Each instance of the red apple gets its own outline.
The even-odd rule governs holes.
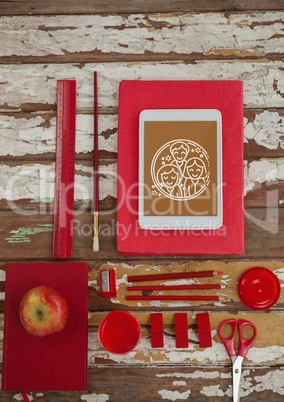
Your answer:
[[[29,290],[23,297],[20,304],[19,311],[21,323],[27,331],[30,334],[37,337],[42,337],[54,334],[63,330],[68,318],[68,305],[66,299],[61,294],[51,287],[45,286],[38,286]]]

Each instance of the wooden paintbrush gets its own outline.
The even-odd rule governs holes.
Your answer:
[[[99,228],[98,224],[99,202],[99,186],[98,163],[98,85],[97,72],[94,72],[94,198],[93,202],[94,210],[93,218],[94,220],[93,249],[94,253],[99,251]]]

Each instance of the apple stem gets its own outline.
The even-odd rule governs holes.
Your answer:
[[[40,310],[38,310],[37,313],[39,320],[42,321],[43,317],[42,311]]]

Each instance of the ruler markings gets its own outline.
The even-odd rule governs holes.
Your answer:
[[[57,83],[57,113],[56,136],[56,154],[55,177],[54,217],[53,246],[52,257],[61,259],[72,258],[73,238],[74,190],[75,162],[75,142],[76,120],[76,80],[59,80]]]

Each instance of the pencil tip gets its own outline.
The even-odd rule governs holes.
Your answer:
[[[214,271],[214,276],[222,275],[224,273],[221,271]]]

